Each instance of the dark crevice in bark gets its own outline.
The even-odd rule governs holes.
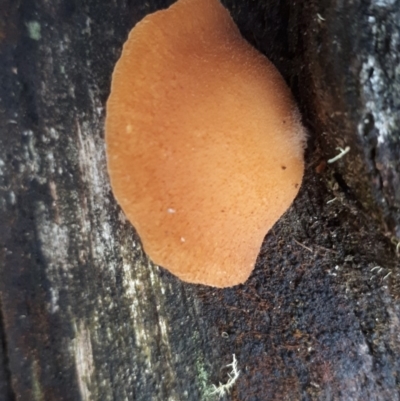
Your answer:
[[[4,321],[3,317],[2,304],[0,299],[0,401],[15,401],[16,397],[12,387],[11,372],[9,365],[8,350],[6,335],[4,328]]]

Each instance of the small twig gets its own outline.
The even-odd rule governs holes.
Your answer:
[[[312,253],[313,253],[313,250],[310,248],[299,242],[295,239],[293,240],[300,246],[306,249]]]
[[[330,159],[326,162],[330,164],[335,162],[341,158],[345,155],[350,151],[350,147],[348,146],[347,145],[345,149],[340,148],[342,147],[338,147],[335,149],[340,150],[340,153],[336,156],[331,159]]]
[[[374,266],[370,271],[372,272],[376,270],[377,270],[376,275],[371,276],[370,279],[371,280],[375,278],[382,272],[383,268],[381,266],[377,265],[378,266]],[[384,278],[381,279],[383,280],[388,277],[391,273],[390,271]]]
[[[338,252],[338,251],[328,248],[325,247],[320,245],[314,244],[315,247],[319,248],[328,252],[331,252],[337,254]]]
[[[397,255],[400,256],[400,241],[397,237],[393,237],[392,236],[391,241],[395,246],[395,250]]]
[[[326,202],[326,204],[329,204],[335,201],[337,198],[336,197]]]
[[[384,280],[392,274],[391,270],[385,277],[384,276],[382,280]]]

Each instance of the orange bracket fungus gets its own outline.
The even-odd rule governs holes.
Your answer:
[[[147,16],[132,29],[114,70],[110,96],[107,103],[106,136],[108,166],[113,192],[123,211],[139,233],[145,251],[155,263],[164,267],[184,281],[220,287],[231,286],[245,282],[254,267],[264,236],[291,204],[299,190],[304,168],[305,131],[291,93],[280,74],[268,59],[248,44],[241,36],[229,13],[218,0],[179,0],[168,8]]]

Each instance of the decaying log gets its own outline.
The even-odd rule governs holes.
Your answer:
[[[277,2],[232,0],[225,2],[246,38],[276,63],[295,94],[310,133],[305,180],[296,202],[266,237],[254,272],[246,284],[225,290],[185,284],[153,264],[144,255],[136,232],[125,219],[111,193],[106,169],[103,126],[112,70],[130,28],[148,13],[167,6],[171,1],[81,1],[0,1],[0,377],[0,400],[214,400],[212,385],[227,381],[234,353],[240,374],[226,400],[400,400],[400,293],[398,243],[400,232],[400,68],[400,4],[398,0]],[[333,163],[327,163],[343,149],[349,146],[349,152]]]

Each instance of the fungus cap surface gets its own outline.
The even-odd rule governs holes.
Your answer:
[[[291,204],[300,187],[304,168],[303,157],[305,133],[290,91],[274,66],[242,38],[228,11],[216,0],[180,0],[169,8],[147,16],[132,29],[114,71],[111,92],[107,105],[106,136],[108,167],[114,195],[128,218],[140,235],[144,249],[151,259],[185,281],[223,287],[243,283],[249,276],[255,264],[264,236]]]

